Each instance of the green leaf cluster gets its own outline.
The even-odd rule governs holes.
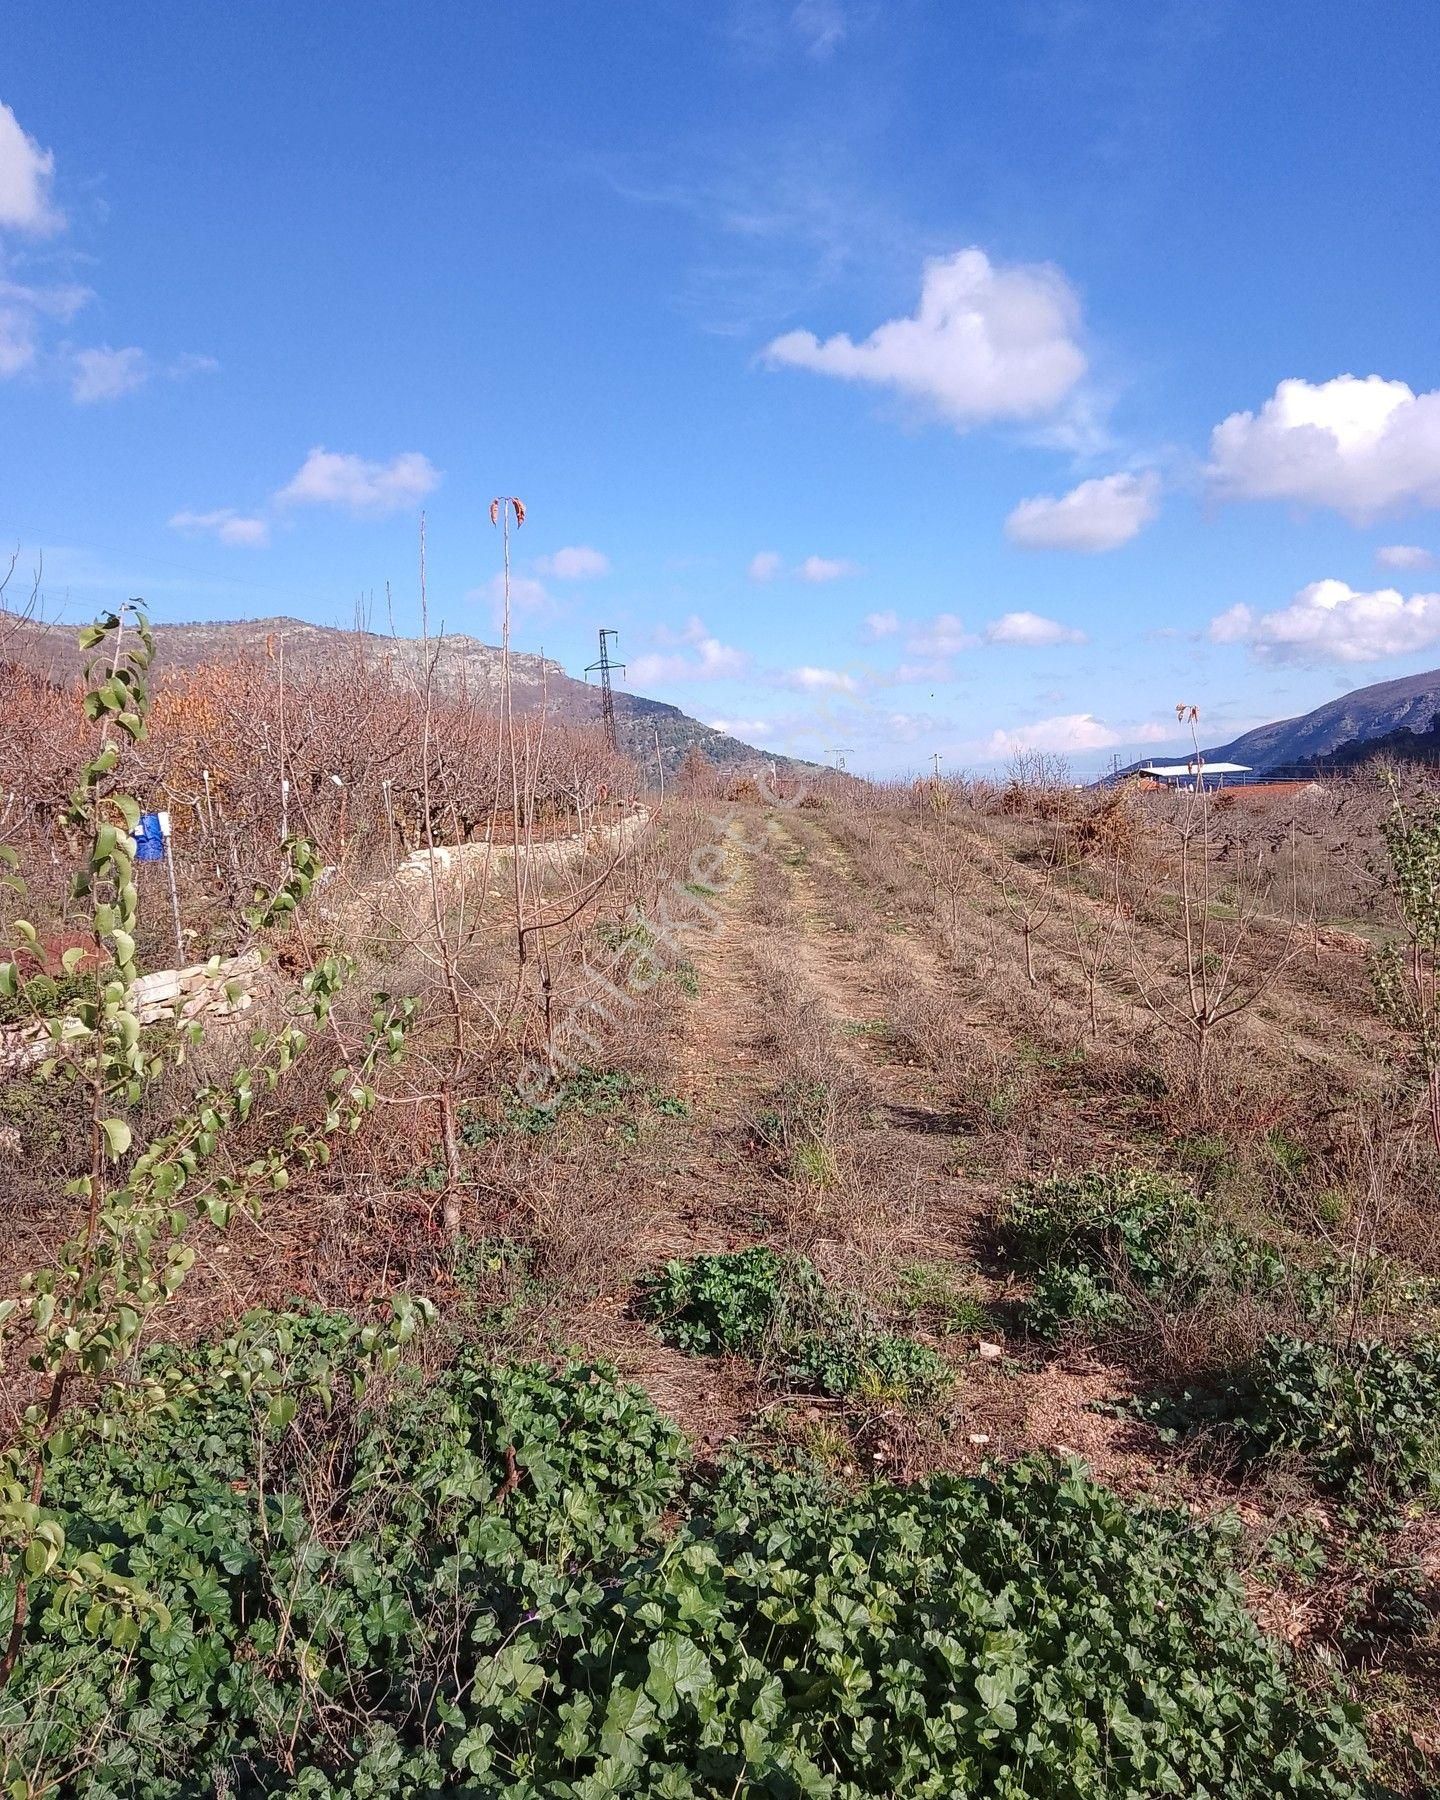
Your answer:
[[[0,1027],[74,1012],[88,1022],[86,1008],[91,1019],[99,998],[100,982],[92,971],[47,975],[35,975],[21,983],[17,976],[13,984],[14,992],[0,994]]]
[[[488,1368],[477,1358],[349,1400],[356,1327],[323,1315],[255,1321],[225,1345],[152,1363],[155,1379],[181,1382],[166,1422],[148,1413],[74,1451],[55,1472],[53,1500],[68,1537],[120,1577],[139,1577],[165,1604],[117,1643],[52,1605],[31,1619],[18,1676],[0,1702],[9,1779],[33,1793],[181,1800],[183,1796],[509,1796],[513,1800],[720,1800],[734,1795],[1105,1800],[1154,1795],[1345,1797],[1366,1794],[1366,1754],[1351,1710],[1312,1701],[1247,1615],[1224,1537],[1180,1513],[1129,1505],[1073,1468],[1034,1460],[987,1480],[944,1479],[843,1493],[810,1476],[739,1461],[686,1488],[683,1440],[641,1397],[600,1368]],[[247,1380],[268,1361],[306,1410],[278,1420]]]
[[[1440,1340],[1425,1338],[1406,1344],[1367,1340],[1342,1345],[1276,1334],[1267,1339],[1255,1361],[1229,1384],[1218,1411],[1236,1426],[1252,1455],[1286,1452],[1301,1455],[1319,1485],[1355,1500],[1368,1496],[1394,1502],[1416,1495],[1440,1496]]]
[[[1131,1314],[1126,1292],[1137,1291],[1181,1307],[1214,1288],[1268,1295],[1287,1293],[1306,1316],[1321,1317],[1331,1311],[1345,1290],[1348,1273],[1336,1264],[1297,1269],[1274,1245],[1237,1233],[1215,1220],[1184,1185],[1153,1171],[1116,1169],[1069,1174],[1021,1185],[1011,1196],[1002,1229],[1016,1266],[1033,1277],[1025,1323],[1038,1337],[1053,1338],[1074,1325],[1097,1331],[1125,1326]]]
[[[658,1323],[667,1340],[690,1352],[765,1355],[773,1359],[787,1384],[837,1397],[915,1401],[933,1394],[952,1379],[948,1364],[933,1348],[911,1337],[880,1330],[874,1321],[836,1303],[807,1258],[780,1254],[765,1245],[673,1261],[643,1287],[640,1298],[641,1312]]]

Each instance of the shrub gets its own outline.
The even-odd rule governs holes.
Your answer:
[[[671,1262],[642,1289],[641,1309],[660,1325],[667,1340],[690,1352],[743,1352],[756,1350],[778,1327],[797,1301],[814,1300],[820,1286],[812,1266],[804,1258],[786,1258],[765,1246],[755,1246],[739,1252],[709,1254]]]
[[[1023,1265],[1037,1269],[1059,1262],[1107,1273],[1118,1261],[1132,1278],[1145,1287],[1157,1286],[1175,1274],[1173,1247],[1177,1229],[1192,1225],[1198,1211],[1191,1195],[1167,1177],[1148,1172],[1109,1171],[1060,1176],[1043,1182],[1023,1184],[1012,1197],[1007,1217],[1008,1236]]]
[[[794,1385],[812,1387],[831,1397],[916,1402],[934,1394],[952,1379],[950,1367],[935,1350],[911,1337],[859,1328],[804,1333],[789,1349],[786,1359],[786,1378]]]
[[[672,1262],[641,1291],[641,1309],[659,1323],[667,1340],[691,1352],[751,1352],[770,1347],[788,1385],[814,1389],[836,1398],[921,1400],[949,1382],[950,1368],[936,1351],[912,1338],[880,1331],[870,1320],[844,1312],[827,1294],[813,1266],[803,1257],[783,1257],[765,1246],[755,1246],[745,1251],[707,1255]]]
[[[39,1019],[55,1018],[84,1006],[93,1006],[98,998],[101,982],[94,971],[78,971],[69,974],[55,975],[38,974],[30,977],[23,989],[12,994],[0,993],[0,1027]]]
[[[1129,1318],[1126,1289],[1161,1298],[1170,1306],[1183,1306],[1215,1287],[1270,1296],[1284,1291],[1307,1317],[1321,1317],[1332,1311],[1346,1284],[1346,1271],[1337,1263],[1295,1271],[1275,1246],[1232,1231],[1212,1218],[1187,1189],[1169,1178],[1149,1171],[1094,1171],[1022,1185],[1012,1197],[1004,1229],[1019,1266],[1036,1277],[1025,1315],[1028,1326],[1040,1336],[1054,1337],[1064,1325],[1077,1324],[1096,1330],[1123,1326]]]
[[[1421,1340],[1406,1347],[1367,1340],[1343,1346],[1276,1335],[1267,1339],[1256,1362],[1230,1386],[1224,1406],[1253,1454],[1292,1451],[1303,1456],[1320,1485],[1355,1498],[1375,1489],[1395,1500],[1418,1492],[1440,1492],[1440,1340]]]
[[[846,1495],[805,1474],[737,1462],[684,1495],[679,1434],[605,1370],[451,1368],[425,1387],[402,1377],[389,1401],[346,1402],[353,1329],[325,1317],[259,1324],[247,1339],[199,1356],[169,1420],[125,1420],[69,1458],[57,1498],[72,1538],[155,1585],[168,1606],[121,1649],[54,1608],[31,1620],[17,1682],[0,1703],[14,1791],[169,1800],[210,1792],[257,1796],[591,1800],[624,1795],[703,1800],[750,1793],[837,1800],[979,1796],[1128,1800],[1161,1793],[1360,1800],[1367,1761],[1352,1711],[1310,1699],[1247,1615],[1223,1535],[1182,1513],[1129,1505],[1073,1468],[1031,1460],[988,1480],[940,1479]],[[334,1407],[324,1429],[269,1427],[242,1390],[266,1357],[334,1375]]]

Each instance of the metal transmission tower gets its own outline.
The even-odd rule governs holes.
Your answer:
[[[607,741],[612,751],[618,751],[618,745],[611,675],[616,669],[623,674],[626,668],[625,663],[613,663],[610,658],[607,639],[618,638],[618,630],[602,627],[599,632],[599,657],[596,663],[588,666],[585,671],[587,675],[598,671],[601,679],[601,699],[603,723]]]

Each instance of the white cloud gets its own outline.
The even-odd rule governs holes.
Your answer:
[[[770,721],[757,719],[714,719],[709,722],[712,728],[726,734],[743,739],[764,738],[771,734],[773,727]]]
[[[921,657],[946,658],[975,647],[980,640],[966,630],[961,620],[952,613],[941,613],[912,629],[906,640],[906,650],[912,654]]]
[[[656,631],[656,640],[665,645],[687,645],[692,652],[671,654],[648,653],[628,661],[628,681],[632,687],[656,683],[700,681],[731,678],[743,674],[751,661],[747,652],[724,644],[710,632],[699,617],[692,616],[681,631],[675,632],[663,627]]]
[[[1160,479],[1153,471],[1140,474],[1120,473],[1084,481],[1062,496],[1039,496],[1022,500],[1007,517],[1004,530],[1011,541],[1022,547],[1095,553],[1114,549],[1133,539],[1158,511]]]
[[[1081,644],[1087,641],[1084,632],[1030,611],[1018,611],[1005,614],[985,627],[985,638],[989,643],[1044,647],[1066,644]]]
[[[900,684],[942,684],[954,680],[954,672],[948,660],[940,658],[916,662],[904,661],[893,670],[893,682]]]
[[[580,580],[602,577],[610,572],[610,562],[604,554],[588,546],[571,546],[560,548],[551,554],[538,557],[535,566],[540,573],[559,580]]]
[[[856,678],[844,672],[813,666],[802,666],[788,672],[785,678],[787,684],[805,692],[831,692],[854,693],[859,691],[859,683]]]
[[[916,315],[887,321],[858,344],[844,332],[821,341],[810,331],[793,331],[774,340],[764,352],[767,362],[887,387],[930,406],[961,430],[992,420],[1036,418],[1054,412],[1086,372],[1086,358],[1078,343],[1079,303],[1063,273],[1049,265],[995,266],[980,248],[972,247],[926,263]]]
[[[1381,566],[1399,569],[1422,569],[1431,567],[1436,559],[1432,552],[1419,546],[1407,545],[1387,545],[1376,550],[1376,560]]]
[[[540,615],[555,611],[557,602],[541,580],[513,572],[510,579],[510,601],[512,616],[518,614]],[[503,620],[505,596],[505,578],[503,572],[496,572],[484,587],[470,590],[465,595],[466,600],[488,600],[497,625]]]
[[[869,641],[877,641],[895,634],[900,630],[900,619],[898,613],[893,610],[885,610],[866,614],[864,622],[866,636]]]
[[[24,132],[11,108],[0,101],[0,227],[36,234],[45,234],[60,229],[64,222],[62,215],[54,208],[51,193],[54,164],[53,154],[44,150]]]
[[[843,670],[820,670],[804,663],[798,670],[789,670],[781,678],[788,688],[799,688],[800,693],[859,693],[860,685],[853,675],[846,675]]]
[[[76,403],[87,404],[115,400],[139,389],[149,379],[151,368],[146,352],[133,346],[117,349],[103,346],[77,352],[74,356],[71,393]]]
[[[1407,600],[1394,588],[1361,593],[1340,580],[1325,579],[1304,587],[1287,607],[1259,615],[1241,603],[1212,619],[1208,635],[1216,643],[1245,643],[1260,660],[1299,663],[1357,663],[1416,653],[1440,642],[1440,594],[1417,594]]]
[[[40,322],[48,317],[67,323],[93,296],[90,289],[74,284],[34,287],[0,278],[0,379],[16,374],[34,362],[37,353]]]
[[[821,584],[859,574],[858,566],[849,560],[828,558],[817,555],[811,555],[806,557],[796,570],[797,575],[806,583]]]
[[[1228,417],[1212,431],[1208,476],[1217,494],[1244,499],[1281,499],[1335,509],[1355,523],[1364,523],[1389,510],[1409,504],[1440,506],[1440,390],[1416,395],[1405,382],[1343,375],[1316,385],[1299,378],[1283,380],[1257,413],[1237,412]]]
[[[1010,730],[995,730],[985,745],[983,753],[988,760],[999,760],[1021,751],[1030,750],[1062,754],[1110,749],[1120,745],[1159,742],[1172,735],[1163,725],[1151,722],[1134,725],[1110,726],[1089,713],[1076,713],[1039,720]]]
[[[170,528],[191,536],[212,535],[228,546],[263,547],[269,542],[269,526],[263,518],[241,515],[228,508],[201,513],[186,511],[176,513],[168,521]]]
[[[423,454],[412,452],[397,455],[387,463],[370,461],[354,454],[334,453],[320,447],[313,448],[294,477],[275,497],[280,505],[333,505],[357,515],[382,516],[404,510],[424,499],[440,483],[440,473]]]
[[[758,582],[767,582],[775,578],[781,571],[784,559],[775,551],[761,551],[753,557],[748,567],[748,573],[750,580]]]

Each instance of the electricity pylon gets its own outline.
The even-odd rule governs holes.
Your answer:
[[[601,694],[602,716],[606,739],[612,751],[618,751],[618,745],[611,677],[614,670],[624,673],[627,666],[623,663],[612,663],[609,654],[607,639],[618,638],[618,630],[602,627],[599,632],[599,657],[596,663],[586,667],[585,674],[599,672],[601,680]]]

